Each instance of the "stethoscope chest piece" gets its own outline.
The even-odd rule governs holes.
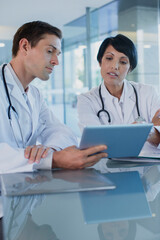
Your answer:
[[[101,92],[101,84],[99,87],[99,96],[101,101],[102,107],[103,108],[99,110],[97,114],[98,118],[100,118],[100,115],[103,111],[104,112],[107,114],[108,118],[108,123],[111,123],[111,118],[109,113],[106,109],[105,111],[104,104]]]
[[[101,85],[100,83],[99,90],[99,96],[101,101],[102,107],[98,112],[97,115],[98,118],[100,118],[100,114],[103,112],[105,112],[107,114],[108,118],[108,122],[110,125],[111,121],[111,118],[109,112],[105,109],[104,104],[104,102],[102,96],[101,89]],[[137,92],[134,86],[131,84],[131,85],[133,88],[136,100],[136,107],[138,116],[135,120],[135,122],[139,123],[143,123],[147,121],[142,117],[141,118],[139,108],[138,101],[138,97]]]

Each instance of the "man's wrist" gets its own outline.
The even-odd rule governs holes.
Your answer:
[[[55,150],[52,155],[52,169],[58,168],[58,166],[56,162],[56,157],[58,153],[59,152]]]

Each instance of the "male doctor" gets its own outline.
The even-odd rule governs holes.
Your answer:
[[[48,80],[55,66],[59,64],[58,57],[61,52],[61,31],[47,23],[39,21],[33,21],[25,24],[18,29],[14,36],[12,51],[12,60],[8,64],[0,66],[0,114],[1,112],[0,123],[1,128],[0,135],[0,173],[32,171],[36,169],[66,168],[71,169],[80,169],[85,167],[89,167],[93,165],[102,158],[108,155],[104,153],[93,154],[99,152],[107,148],[103,145],[89,148],[85,150],[80,150],[76,147],[77,141],[73,133],[64,125],[60,123],[46,105],[39,90],[30,84],[36,77],[44,81]]]
[[[48,80],[55,66],[59,64],[58,57],[61,52],[61,40],[62,36],[60,30],[44,22],[34,21],[25,24],[19,28],[14,37],[12,51],[12,60],[7,65],[3,64],[0,68],[0,154],[0,173],[5,173],[31,171],[35,169],[67,168],[72,169],[79,169],[93,165],[102,158],[108,155],[104,153],[93,154],[107,149],[105,145],[97,146],[84,150],[80,150],[76,147],[77,141],[73,133],[64,125],[60,123],[46,105],[39,90],[30,84],[36,77],[44,81]],[[3,215],[0,203],[0,217]],[[2,222],[0,218],[0,230]]]

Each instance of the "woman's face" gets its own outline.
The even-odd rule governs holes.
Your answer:
[[[117,222],[113,223],[115,222],[107,223],[102,223],[102,230],[104,237],[104,239],[109,240],[122,240],[126,239],[128,234],[129,228],[129,222],[127,221],[123,221],[121,222]]]
[[[124,53],[118,52],[118,51],[114,49],[112,45],[109,45],[106,49],[103,56],[100,64],[101,70],[101,74],[104,81],[105,86],[109,88],[110,87],[117,86],[122,87],[123,85],[123,81],[125,78],[130,69],[130,64],[129,59]]]

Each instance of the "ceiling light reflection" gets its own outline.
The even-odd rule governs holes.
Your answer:
[[[0,42],[0,47],[5,47],[5,43]]]

